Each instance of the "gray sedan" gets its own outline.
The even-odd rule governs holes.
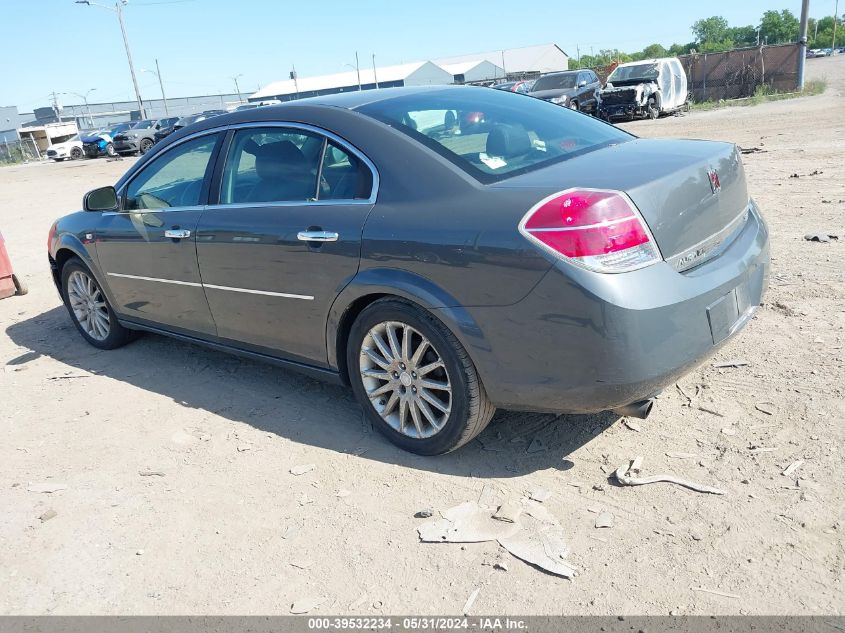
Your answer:
[[[654,395],[703,361],[750,320],[765,291],[769,266],[768,230],[748,191],[739,152],[732,144],[701,141],[642,140],[589,116],[504,91],[467,87],[384,89],[321,97],[215,117],[174,133],[147,153],[115,184],[87,193],[81,211],[60,219],[49,231],[49,259],[56,285],[77,329],[88,342],[101,349],[119,348],[144,330],[203,344],[350,385],[373,424],[400,447],[422,454],[441,454],[467,443],[485,427],[496,409],[563,412],[613,411],[645,417]]]

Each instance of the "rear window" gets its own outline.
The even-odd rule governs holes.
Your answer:
[[[577,73],[568,74],[548,75],[537,79],[532,90],[535,91],[573,88],[576,84]]]
[[[391,126],[424,144],[484,183],[489,183],[530,171],[606,146],[631,140],[632,136],[606,123],[548,102],[505,91],[480,88],[467,88],[412,94],[364,105],[357,110]]]

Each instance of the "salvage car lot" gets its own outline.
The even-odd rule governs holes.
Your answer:
[[[830,87],[820,96],[623,125],[638,135],[726,139],[754,152],[744,156],[749,186],[771,226],[773,265],[766,305],[744,332],[721,351],[713,363],[741,361],[718,369],[710,362],[661,395],[649,420],[625,423],[610,415],[560,417],[500,412],[477,442],[442,458],[417,457],[393,448],[367,425],[350,392],[277,369],[153,336],[108,354],[93,350],[78,337],[52,286],[45,257],[46,230],[57,216],[77,207],[85,190],[115,181],[131,162],[88,161],[0,169],[0,224],[15,267],[30,285],[30,295],[0,301],[2,432],[0,488],[0,607],[3,613],[289,613],[293,604],[312,606],[311,613],[458,613],[477,588],[473,613],[841,613],[843,588],[843,472],[842,468],[845,300],[843,273],[844,239],[822,244],[803,240],[805,233],[823,230],[842,235],[845,209],[845,125],[841,120],[845,59],[833,57],[808,62],[809,75],[827,75]],[[416,513],[485,498],[503,502],[542,489],[552,493],[542,504],[561,523],[578,577],[568,581],[527,566],[493,542],[463,545],[419,543]],[[667,473],[726,490],[725,496],[703,494],[663,483],[637,487],[618,487],[612,473],[637,455],[643,455],[643,476]]]

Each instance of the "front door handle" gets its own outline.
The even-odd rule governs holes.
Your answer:
[[[167,238],[178,239],[182,239],[189,238],[191,234],[191,230],[179,229],[172,229],[168,230],[165,230],[164,235]]]
[[[314,242],[333,242],[338,240],[339,234],[335,232],[318,230],[310,230],[306,231],[299,231],[296,238],[301,241]]]

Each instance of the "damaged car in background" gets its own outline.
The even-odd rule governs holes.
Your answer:
[[[688,97],[688,90],[686,74],[678,58],[662,58],[621,64],[615,68],[608,78],[606,86],[600,93],[600,101],[599,116],[606,120],[621,118],[633,119],[647,117],[655,120],[661,115],[675,112],[686,106]]]

